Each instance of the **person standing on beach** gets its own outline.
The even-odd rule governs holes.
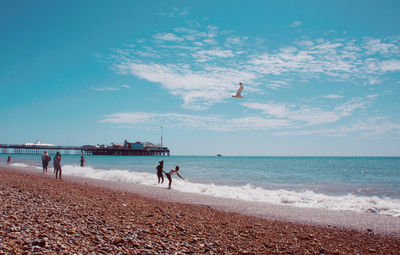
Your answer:
[[[42,160],[43,174],[46,173],[47,173],[48,167],[49,162],[51,161],[51,157],[48,155],[47,151],[44,151],[44,155],[42,156]]]
[[[11,162],[11,156],[8,156],[7,160],[7,164],[10,164]]]
[[[164,172],[166,175],[169,181],[168,189],[171,189],[171,185],[172,181],[171,175],[175,174],[175,173],[183,180],[185,179],[178,173],[179,169],[179,166],[176,166],[176,168],[167,173]]]
[[[54,160],[53,164],[56,177],[57,180],[58,177],[58,175],[60,180],[61,178],[62,171],[61,164],[61,154],[58,152],[57,151],[55,158],[54,156]]]
[[[83,156],[84,155],[81,155],[80,164],[81,167],[84,167],[85,160]]]
[[[156,168],[157,170],[158,184],[162,183],[161,184],[164,182],[163,171],[164,173],[163,168],[163,162],[164,164],[163,160],[161,161],[160,161],[158,166]]]

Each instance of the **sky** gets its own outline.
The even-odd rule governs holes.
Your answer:
[[[172,155],[305,156],[400,156],[400,1],[207,1],[26,1],[2,1],[0,11],[0,143],[17,144],[37,141],[59,145],[74,145],[123,143],[123,140],[159,143],[162,129],[163,145],[169,147]],[[233,98],[240,81],[244,84],[241,98]]]

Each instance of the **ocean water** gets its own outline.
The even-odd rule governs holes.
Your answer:
[[[168,171],[179,165],[181,174],[186,180],[181,180],[174,174],[172,188],[184,192],[203,194],[218,197],[277,204],[289,205],[301,207],[322,208],[329,210],[347,210],[361,212],[368,212],[400,217],[400,157],[231,157],[197,156],[148,157],[126,156],[84,156],[88,164],[83,168],[79,167],[80,155],[62,155],[63,175],[81,176],[106,180],[156,186],[163,188],[167,187],[167,180],[161,185],[157,184],[156,167],[160,160],[164,160],[164,170]],[[10,154],[13,160],[12,165],[18,167],[34,167],[41,173],[41,155],[17,154]],[[0,164],[5,164],[8,154],[0,154]]]

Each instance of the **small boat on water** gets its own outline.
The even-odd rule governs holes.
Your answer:
[[[222,157],[222,155],[220,154],[215,155],[218,157]]]

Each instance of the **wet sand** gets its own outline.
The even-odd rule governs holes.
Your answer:
[[[76,252],[85,254],[93,253],[164,254],[182,253],[237,254],[276,254],[280,253],[299,254],[315,253],[332,254],[400,254],[399,218],[394,217],[336,211],[328,211],[269,205],[183,193],[158,187],[149,187],[124,183],[118,183],[64,176],[64,181],[56,180],[53,175],[40,175],[37,170],[10,168],[1,166],[0,171],[0,212],[2,219],[0,223],[0,253],[69,253]]]

